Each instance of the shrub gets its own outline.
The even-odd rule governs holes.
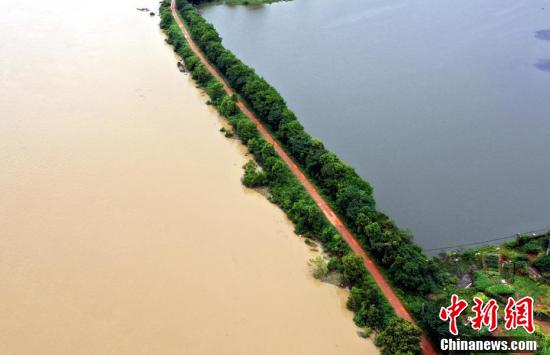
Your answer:
[[[366,274],[366,270],[363,262],[363,258],[355,253],[350,253],[342,258],[342,274],[344,283],[351,286],[356,285],[361,285],[364,280]]]
[[[421,330],[413,324],[403,319],[396,319],[391,322],[386,329],[383,330],[376,338],[376,345],[382,347],[382,355],[408,354],[421,354],[420,343]]]
[[[328,273],[328,269],[326,260],[321,256],[316,257],[309,260],[309,265],[313,267],[313,276],[317,279],[322,279],[326,277]]]
[[[267,181],[267,175],[263,172],[259,170],[257,164],[253,160],[249,160],[243,167],[245,171],[243,179],[243,184],[247,187],[252,187],[265,186]]]
[[[372,334],[373,333],[373,329],[367,326],[366,325],[363,329],[363,331],[360,335],[364,338],[369,338]]]
[[[513,261],[527,261],[529,260],[528,255],[524,254],[520,254],[516,255],[513,259]]]
[[[327,266],[329,271],[340,271],[342,266],[341,262],[341,258],[334,256],[336,257],[331,257],[329,261]]]
[[[364,302],[361,307],[356,313],[354,317],[354,321],[357,325],[362,327],[367,326],[377,329],[382,329],[384,326],[384,316],[381,309],[375,305]]]
[[[352,287],[346,304],[347,308],[355,312],[354,321],[357,325],[362,327],[366,326],[377,329],[383,329],[390,321],[396,317],[393,309],[376,284],[370,275],[366,275],[362,283]]]
[[[516,273],[527,274],[528,270],[527,269],[528,265],[527,261],[525,261],[521,260],[523,261],[518,261],[514,263],[515,271]]]
[[[366,299],[366,292],[364,288],[354,287],[352,287],[346,304],[347,308],[355,312],[359,311],[363,303]]]
[[[522,250],[529,254],[536,254],[540,252],[541,250],[541,245],[539,241],[537,240],[531,240],[522,246]]]
[[[492,254],[485,254],[485,263],[488,269],[494,270],[498,270],[499,266],[500,255],[491,253]]]
[[[530,238],[528,235],[524,234],[521,234],[517,236],[516,240],[515,247],[519,247],[529,242]]]
[[[160,26],[162,29],[166,29],[169,27],[173,20],[172,19],[172,15],[170,11],[166,11],[165,8],[166,7],[161,7],[161,14],[160,12],[161,18]]]
[[[489,278],[485,272],[481,271],[476,271],[474,274],[474,285],[475,289],[482,292],[486,290],[490,286],[494,285],[494,282]]]
[[[489,298],[482,292],[478,292],[473,296],[478,298],[484,302],[485,302],[489,301]]]
[[[219,105],[226,96],[223,85],[218,81],[216,80],[212,80],[207,84],[206,89],[206,91],[211,100],[214,105]]]
[[[327,251],[329,251],[333,254],[338,256],[342,256],[350,252],[350,249],[346,242],[344,241],[340,235],[335,232],[332,237],[328,240],[325,246]]]
[[[213,76],[211,74],[207,69],[202,63],[198,63],[191,71],[192,78],[197,81],[197,82],[200,86],[205,87],[207,83],[211,80],[213,80]]]
[[[506,242],[505,241],[504,246],[510,249],[514,249],[513,248],[517,247],[517,241],[515,240],[511,240]]]
[[[532,264],[537,269],[542,272],[550,272],[550,256],[548,255],[544,255],[535,260]]]
[[[218,107],[220,114],[228,118],[236,114],[238,110],[235,103],[234,99],[226,95],[222,98],[222,99]]]
[[[485,291],[486,293],[495,297],[502,296],[510,296],[514,294],[515,290],[513,286],[506,284],[494,284],[496,285],[489,286]]]
[[[250,140],[258,137],[259,135],[255,124],[249,120],[241,113],[236,116],[233,120],[237,135],[241,138],[242,141],[246,143]]]

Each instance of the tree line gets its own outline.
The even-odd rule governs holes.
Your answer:
[[[273,133],[287,151],[302,168],[352,229],[362,244],[385,270],[393,282],[405,292],[423,295],[429,293],[439,285],[442,277],[434,259],[427,257],[413,241],[412,235],[407,231],[398,228],[394,222],[385,214],[376,210],[372,187],[355,172],[353,168],[339,159],[336,155],[325,148],[322,142],[309,135],[279,93],[253,70],[222,45],[222,40],[212,24],[208,23],[186,0],[177,0],[177,6],[193,37],[211,63],[215,64],[220,73],[227,79],[229,83]]]
[[[206,22],[193,6],[185,0],[177,0],[177,8],[193,37],[209,61],[213,63],[234,89],[255,112],[290,154],[302,167],[347,221],[357,220],[352,225],[356,231],[370,229],[360,234],[361,241],[370,251],[381,251],[374,254],[381,265],[396,266],[390,275],[397,273],[396,268],[409,262],[414,264],[412,274],[425,263],[428,267],[431,263],[411,241],[409,234],[397,229],[391,220],[376,210],[371,186],[358,176],[350,166],[340,161],[336,155],[326,150],[321,142],[308,135],[278,92],[233,54],[222,46],[220,37],[212,25]],[[394,342],[383,340],[392,332],[383,332],[390,327],[406,327],[411,337],[403,339],[412,353],[419,353],[420,332],[417,327],[404,320],[398,320],[391,306],[366,269],[360,256],[354,254],[334,227],[330,224],[312,198],[275,151],[272,145],[263,138],[254,124],[236,106],[237,98],[226,95],[222,85],[210,73],[190,48],[170,13],[168,0],[164,0],[161,5],[161,27],[167,35],[167,41],[182,59],[193,78],[209,95],[211,104],[227,119],[240,139],[254,156],[256,162],[246,163],[243,182],[247,187],[264,186],[269,188],[270,200],[281,208],[295,225],[295,232],[317,240],[323,244],[324,249],[330,256],[329,269],[338,271],[342,275],[344,284],[352,290],[346,306],[355,313],[354,320],[358,325],[378,330],[382,337],[379,344],[388,344],[386,353],[393,353]],[[417,279],[395,278],[412,291],[419,292],[420,283],[425,290],[431,289],[433,280],[415,275],[408,275]],[[409,243],[407,254],[395,243],[384,247],[393,241]],[[374,242],[368,243],[369,238],[374,238]],[[397,233],[400,237],[394,237],[392,233]],[[427,267],[421,272],[428,273]]]

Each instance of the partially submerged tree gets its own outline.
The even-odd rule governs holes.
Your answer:
[[[328,273],[328,265],[327,261],[320,255],[316,257],[309,260],[308,264],[313,267],[313,276],[318,279],[322,279],[326,277]]]

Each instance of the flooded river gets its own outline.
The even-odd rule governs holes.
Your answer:
[[[175,58],[158,29],[158,18],[136,10],[136,6],[156,9],[157,1],[71,1],[29,2],[6,0],[0,13],[0,246],[0,354],[358,354],[377,353],[371,342],[357,336],[351,313],[345,310],[346,293],[336,287],[319,283],[311,277],[305,261],[315,255],[293,233],[293,229],[281,211],[256,192],[244,189],[239,182],[246,157],[240,145],[217,132],[222,123],[189,78],[177,71]]]

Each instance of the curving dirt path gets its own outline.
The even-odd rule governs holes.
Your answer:
[[[267,142],[272,144],[277,153],[303,185],[326,217],[342,236],[354,252],[362,256],[366,267],[399,317],[415,323],[406,309],[378,268],[360,245],[352,234],[300,169],[271,135],[255,115],[239,100],[236,104],[242,112],[252,121],[256,124],[257,128]],[[231,96],[235,93],[225,80],[208,61],[203,55],[197,44],[195,43],[176,10],[175,0],[171,0],[171,11],[173,16],[184,35],[191,48],[212,75],[222,84],[227,95]],[[432,344],[424,334],[421,340],[421,346],[425,355],[433,355],[438,354]]]

